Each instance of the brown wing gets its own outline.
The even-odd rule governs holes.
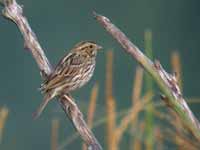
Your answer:
[[[70,82],[75,75],[80,71],[80,68],[85,64],[83,63],[87,60],[83,56],[78,53],[69,53],[67,56],[63,57],[56,67],[55,70],[50,76],[44,84],[44,89],[45,91],[56,88],[64,84],[70,84]]]

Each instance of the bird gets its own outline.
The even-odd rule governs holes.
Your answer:
[[[75,45],[70,51],[70,52],[63,57],[56,66],[54,70],[46,79],[41,85],[40,89],[44,96],[42,103],[40,104],[38,108],[33,114],[33,118],[36,119],[40,116],[43,111],[50,100],[57,96],[61,96],[84,86],[91,78],[93,75],[95,67],[96,61],[97,51],[98,51],[103,48],[102,47],[94,42],[92,41],[82,41]]]

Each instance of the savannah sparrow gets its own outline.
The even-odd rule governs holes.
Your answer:
[[[41,90],[44,94],[44,98],[37,111],[33,114],[34,118],[38,118],[50,100],[56,96],[65,94],[83,86],[84,85],[89,81],[93,74],[95,66],[95,61],[97,53],[97,50],[101,49],[102,47],[93,42],[89,41],[84,41],[75,45],[73,49],[66,55],[60,60],[55,69],[50,75],[44,82],[41,86]]]

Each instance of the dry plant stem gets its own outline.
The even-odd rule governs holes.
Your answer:
[[[107,125],[106,129],[108,150],[117,150],[116,142],[114,132],[116,125],[116,103],[112,93],[113,89],[112,84],[112,80],[113,74],[112,76],[113,70],[113,52],[108,50],[106,60],[107,60],[106,67],[106,88],[105,93],[106,91],[106,102],[107,120]]]
[[[4,127],[5,127],[5,123],[7,119],[9,111],[7,107],[3,107],[1,108],[0,109],[0,143],[1,145],[3,135]]]
[[[87,116],[87,123],[90,128],[92,128],[94,117],[95,112],[96,108],[97,99],[99,88],[98,84],[95,84],[92,90],[90,100],[88,111]]]
[[[176,74],[176,79],[177,77],[178,84],[181,90],[182,91],[183,91],[182,88],[183,90],[182,86],[183,88],[182,84],[181,75],[182,75],[181,66],[180,56],[178,52],[176,51],[174,51],[171,56],[171,63],[173,72]],[[179,121],[180,119],[179,118],[174,112],[170,111],[171,115],[174,116],[174,120],[176,120],[173,122],[176,122],[175,129],[176,127],[176,132],[178,132],[179,128],[181,125],[180,121]],[[175,135],[175,140],[177,139],[178,141],[178,135]],[[177,146],[179,146],[178,149],[181,149],[180,145]]]
[[[199,143],[190,139],[190,137],[187,137],[180,133],[177,134],[177,136],[174,136],[174,131],[171,130],[171,129],[167,129],[161,132],[164,132],[161,134],[166,135],[162,137],[166,139],[164,140],[168,140],[168,141],[173,143],[177,145],[179,145],[178,149],[183,150],[199,150],[199,145],[198,145]]]
[[[142,149],[141,146],[142,148],[142,144],[140,140],[140,139],[137,138],[133,141],[131,149],[134,150],[141,150]],[[141,131],[140,130],[140,132],[141,132]]]
[[[145,114],[146,126],[145,133],[146,131],[145,142],[144,141],[146,150],[152,150],[154,146],[154,128],[154,118],[152,110],[153,112],[154,107],[153,103],[150,103],[147,108]],[[153,58],[152,41],[152,31],[148,29],[144,31],[144,41],[145,51],[145,55],[151,59]],[[145,91],[152,91],[153,93],[153,82],[151,76],[150,77],[146,71],[144,76],[145,82]]]
[[[27,19],[25,18],[23,14],[23,10],[21,6],[17,4],[18,3],[14,0],[0,0],[0,1],[4,6],[3,15],[7,18],[14,22],[17,25],[21,32],[23,36],[25,42],[24,43],[25,48],[29,49],[38,65],[39,68],[43,78],[44,78],[51,74],[52,70],[52,68],[50,64],[35,35],[28,23]],[[82,116],[82,114],[77,106],[70,97],[65,95],[60,101],[60,103],[62,107],[68,116],[71,120],[74,126],[81,136],[81,137],[86,143],[90,149],[94,150],[98,150],[102,149],[98,142],[91,131],[90,131],[85,122]]]
[[[132,99],[132,103],[134,107],[134,103],[136,103],[140,98],[142,88],[143,80],[143,69],[139,66],[137,66],[136,69],[135,77],[133,85],[133,89],[132,92],[133,90],[132,94],[133,92]]]
[[[36,37],[34,33],[31,29],[26,18],[23,15],[23,10],[21,6],[17,4],[18,3],[14,0],[1,0],[0,2],[2,1],[4,5],[5,6],[3,11],[2,12],[4,17],[8,18],[9,19],[15,23],[18,27],[22,34],[24,39],[24,47],[30,50],[43,76],[44,77],[48,76],[51,72],[51,68],[52,69],[50,64]]]
[[[89,106],[87,114],[87,123],[90,129],[92,128],[94,117],[95,112],[96,108],[97,98],[99,89],[99,85],[96,83],[92,89],[91,95],[90,99]],[[87,148],[86,144],[84,143],[82,147],[82,150],[86,150]]]
[[[131,107],[129,114],[124,117],[120,122],[119,126],[115,129],[115,135],[117,146],[123,134],[128,127],[128,125],[132,122],[134,122],[137,117],[138,117],[139,113],[149,101],[153,96],[151,92],[150,92],[148,93],[140,100],[139,99],[137,103],[135,103],[134,107]]]
[[[63,105],[61,105],[63,109],[70,118],[72,120],[73,124],[78,131],[82,138],[83,138],[87,145],[89,150],[100,150],[102,149],[95,137],[94,137],[92,132],[87,126],[87,125],[83,119],[83,115],[82,114],[75,103],[74,102],[73,98],[69,95],[64,95],[61,99],[60,103]]]
[[[138,101],[142,100],[140,99],[142,87],[143,81],[143,69],[139,66],[137,66],[136,69],[135,78],[133,83],[132,98],[132,106],[133,108],[135,104],[139,102]],[[133,128],[135,128],[135,123],[137,123],[137,118],[134,120],[136,120],[133,124]]]
[[[144,124],[146,124],[144,122],[140,122],[138,125],[140,126],[138,128],[140,132],[139,131],[139,135],[137,134],[138,135],[134,137],[137,138],[133,141],[132,145],[131,150],[142,150],[142,143],[141,136],[143,135],[145,126]]]
[[[158,126],[155,130],[155,135],[154,133],[155,137],[155,138],[157,142],[156,141],[157,145],[156,143],[157,147],[157,150],[163,150],[163,133],[162,135],[161,130]]]
[[[143,68],[142,68],[139,66],[137,66],[136,69],[133,85],[132,96],[132,108],[134,108],[135,104],[136,104],[141,100],[140,95],[141,97],[141,93],[143,82]],[[137,136],[133,136],[133,141],[131,143],[131,149],[135,149],[139,150],[141,149],[140,146],[141,145],[140,140]],[[131,126],[132,133],[138,125],[138,120],[139,114],[135,119],[135,120],[136,121],[132,122],[132,128]]]
[[[183,85],[182,84],[182,76],[181,63],[180,54],[176,51],[174,51],[171,56],[171,63],[173,72],[177,73],[176,74],[176,77],[178,81],[178,84],[182,92]]]
[[[200,126],[199,122],[195,117],[192,112],[189,108],[181,93],[176,80],[175,76],[169,74],[164,70],[159,62],[160,61],[155,61],[155,63],[154,63],[141,52],[128,38],[128,37],[113,24],[111,22],[109,19],[101,15],[94,13],[94,15],[97,20],[121,45],[127,53],[131,55],[152,77],[155,81],[163,93],[166,97],[167,98],[163,97],[165,101],[170,107],[172,109],[177,113],[180,118],[182,122],[200,142]]]
[[[106,92],[105,90],[106,94],[106,97],[111,97],[113,96],[112,89],[113,91],[112,87],[113,83],[112,84],[113,80],[113,73],[112,75],[113,71],[113,56],[114,58],[113,53],[113,52],[114,51],[110,50],[108,52],[107,50],[106,59],[107,63],[106,64]]]
[[[179,120],[176,120],[175,115],[178,115],[174,113],[176,112],[172,112],[175,114],[173,115],[166,115],[166,113],[162,113],[158,111],[154,110],[154,115],[159,119],[163,121],[168,121],[170,126],[166,129],[167,131],[171,133],[171,137],[169,138],[166,133],[162,133],[162,135],[166,135],[162,137],[168,139],[172,139],[170,140],[178,146],[177,149],[182,149],[183,145],[187,145],[187,143],[192,143],[189,145],[194,145],[191,147],[196,147],[196,149],[199,149],[200,145],[199,146],[199,142],[198,142],[189,136],[188,137],[188,132],[186,132],[187,130],[185,131],[183,127],[180,123],[180,119],[178,118]],[[185,142],[180,143],[180,139],[183,139],[181,140]],[[188,148],[191,149],[193,148]],[[172,128],[173,127],[175,128]]]
[[[58,144],[58,137],[59,123],[59,119],[53,119],[52,122],[51,137],[51,150],[57,150]]]

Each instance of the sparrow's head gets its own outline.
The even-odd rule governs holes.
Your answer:
[[[102,47],[98,45],[94,42],[90,41],[83,41],[75,45],[75,48],[74,46],[73,51],[77,51],[83,53],[84,53],[90,56],[96,56],[98,50],[102,49]]]

